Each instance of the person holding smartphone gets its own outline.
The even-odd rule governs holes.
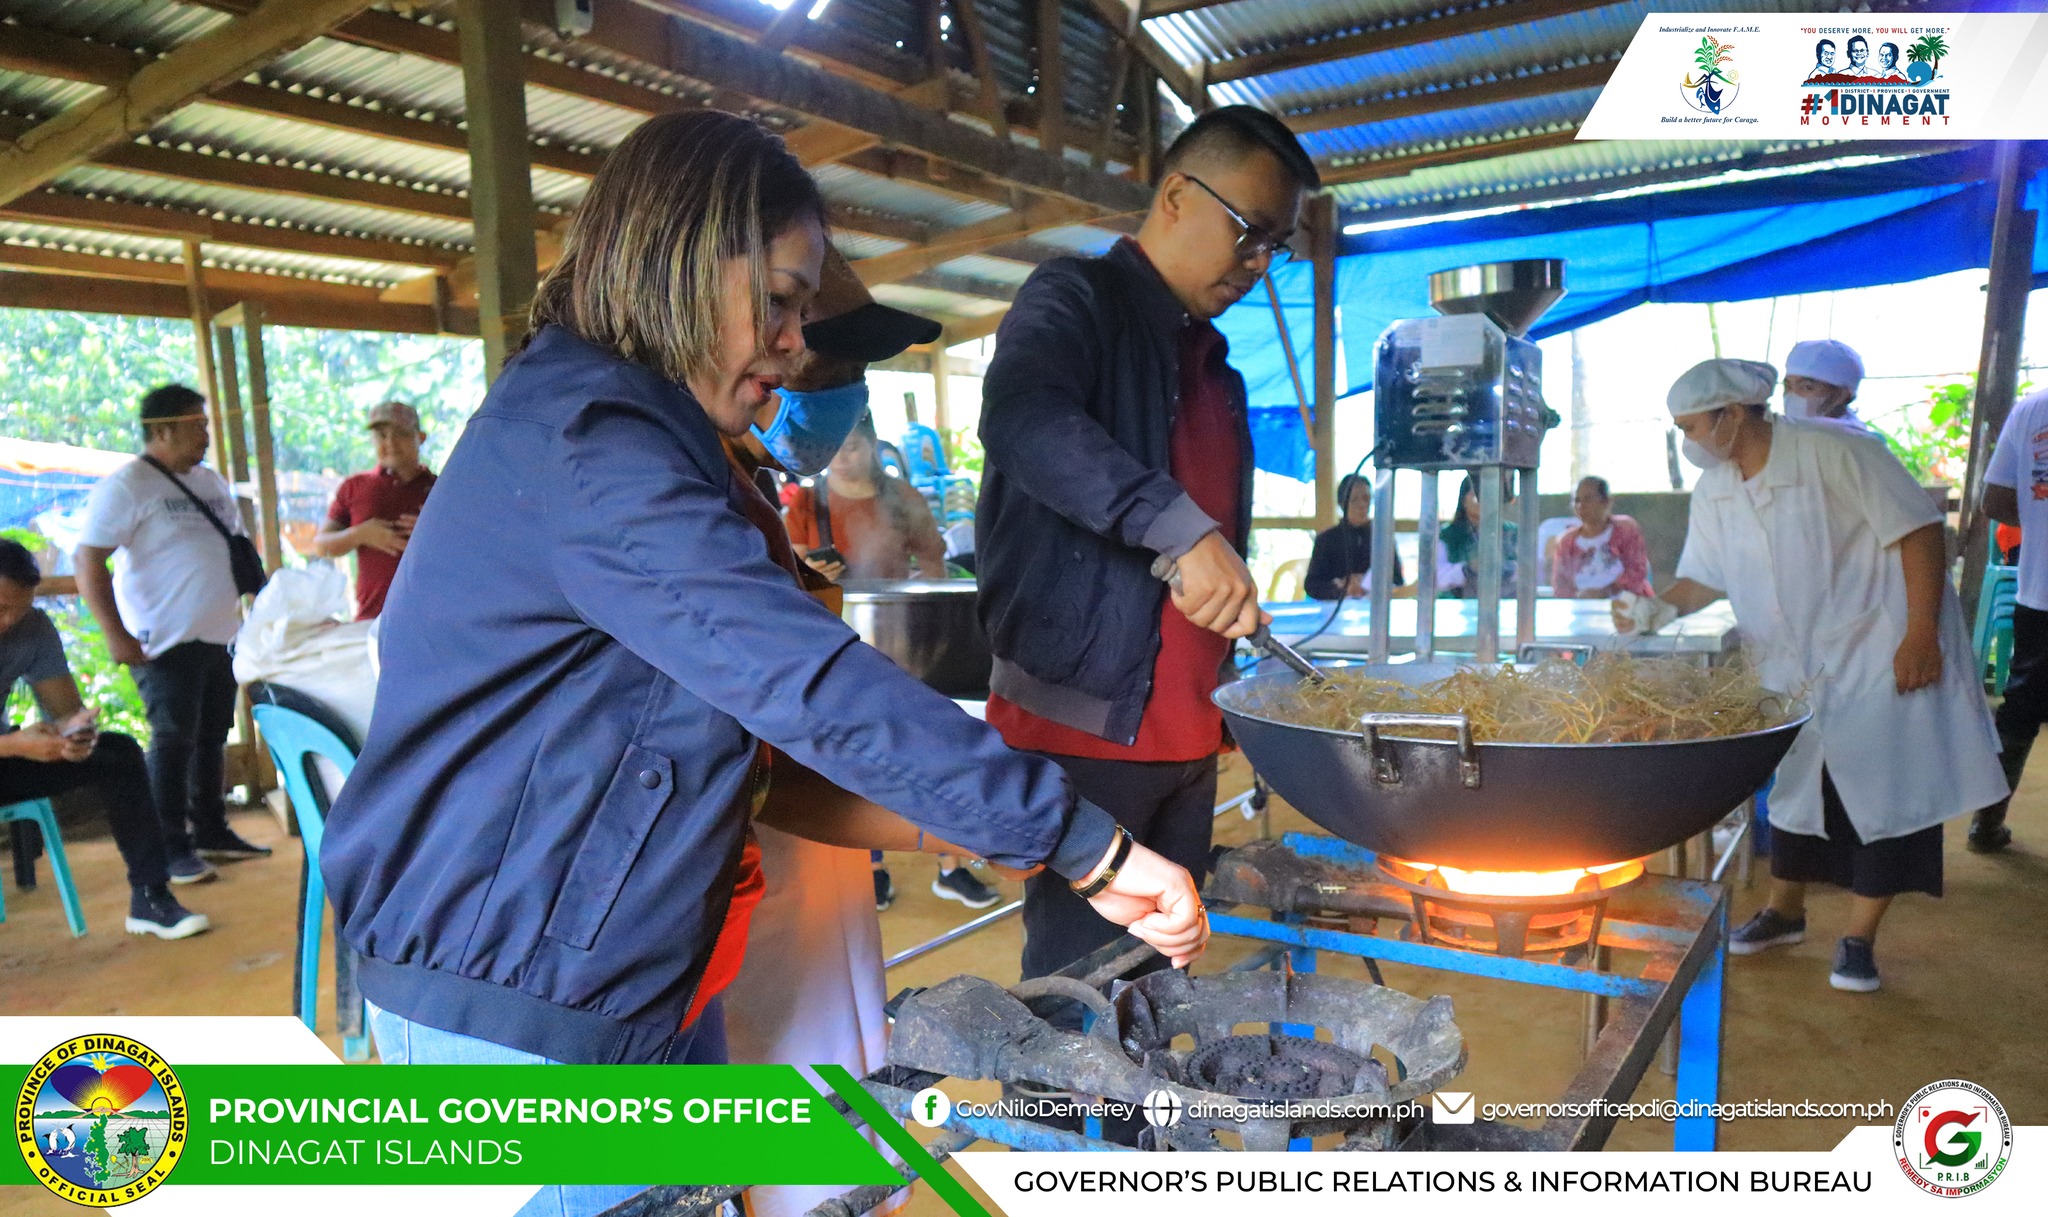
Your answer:
[[[42,719],[17,730],[11,722],[0,721],[0,806],[90,787],[98,792],[127,868],[132,892],[125,930],[166,939],[184,939],[209,929],[209,917],[185,910],[171,894],[167,859],[142,750],[130,736],[96,731],[97,709],[85,707],[63,653],[60,636],[50,618],[32,603],[42,575],[31,553],[19,543],[0,538],[0,700],[21,680],[28,684],[38,704]]]

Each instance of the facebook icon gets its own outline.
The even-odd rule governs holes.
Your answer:
[[[940,1089],[933,1087],[918,1092],[912,1099],[910,1113],[913,1119],[922,1126],[932,1128],[944,1124],[951,1112],[951,1101]]]

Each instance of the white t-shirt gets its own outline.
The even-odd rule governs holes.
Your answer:
[[[1624,574],[1624,564],[1611,550],[1614,528],[1611,519],[1608,526],[1598,537],[1588,537],[1582,533],[1574,539],[1574,544],[1581,556],[1575,579],[1578,591],[1584,593],[1607,587],[1618,582]]]
[[[239,608],[226,541],[187,496],[158,469],[138,458],[101,479],[91,492],[80,545],[117,550],[114,561],[116,600],[124,622],[152,660],[185,641],[227,644],[233,640],[240,625]],[[179,477],[234,534],[244,532],[230,486],[215,472],[201,464]]]
[[[2048,611],[2048,489],[2048,390],[2041,390],[2022,399],[2009,414],[1986,471],[1987,483],[2015,489],[2018,495],[2019,521],[2023,536],[2017,602],[2031,609]]]

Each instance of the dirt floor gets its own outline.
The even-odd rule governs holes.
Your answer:
[[[2048,928],[2048,770],[2037,770],[2015,801],[2012,822],[2019,844],[2004,854],[1984,858],[1964,850],[1960,823],[1948,826],[1946,898],[1903,897],[1887,919],[1877,950],[1886,988],[1871,996],[1831,990],[1826,977],[1847,904],[1846,894],[1817,889],[1810,900],[1809,940],[1800,947],[1730,961],[1721,1096],[1724,1101],[1900,1102],[1926,1082],[1956,1076],[1988,1085],[2019,1124],[2048,1124],[2048,1047],[2039,1033],[2048,1004],[2048,969],[2040,946]],[[127,891],[111,840],[79,840],[70,847],[91,933],[70,938],[46,867],[38,891],[6,893],[6,923],[0,926],[0,1014],[165,1015],[289,1013],[298,852],[268,813],[248,810],[235,819],[239,832],[280,849],[276,859],[225,866],[218,882],[179,891],[190,907],[210,914],[217,928],[195,939],[171,944],[121,933]],[[1389,965],[1386,982],[1411,993],[1450,995],[1471,1055],[1462,1083],[1485,1102],[1552,1101],[1581,1065],[1582,998],[1449,974]],[[1022,933],[1013,918],[892,971],[890,991],[966,972],[1014,983]],[[892,953],[935,936],[974,915],[930,893],[933,863],[924,857],[891,856],[900,899],[883,917],[885,948]],[[1721,1147],[1752,1150],[1829,1149],[1853,1120],[1756,1119],[1723,1124]],[[1627,1151],[1668,1147],[1669,1125],[1641,1122],[1618,1126],[1608,1147]],[[69,1205],[26,1189],[0,1189],[0,1214],[70,1213]],[[1235,845],[1256,838],[1260,826],[1232,812],[1217,821],[1217,840]],[[1766,880],[1761,866],[1754,884],[1734,893],[1737,924],[1762,902]],[[1197,970],[1219,969],[1241,956],[1247,945],[1219,940]],[[1672,1095],[1672,1080],[1653,1067],[1637,1094],[1645,1099]],[[1289,809],[1275,805],[1273,831],[1310,827]],[[1241,761],[1226,766],[1224,794],[1242,790],[1247,779]],[[1324,971],[1363,977],[1355,961],[1325,958]],[[922,1194],[910,1206],[913,1214],[945,1211]],[[1017,885],[998,883],[1009,899]]]

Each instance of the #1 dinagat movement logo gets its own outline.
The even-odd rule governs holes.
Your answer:
[[[38,1182],[56,1195],[80,1205],[104,1209],[130,1203],[158,1187],[175,1166],[186,1144],[188,1114],[185,1092],[168,1063],[143,1044],[119,1035],[86,1035],[69,1039],[51,1049],[31,1068],[16,1100],[15,1123],[21,1153]]]
[[[2013,1142],[2012,1126],[2002,1105],[1985,1089],[1970,1081],[1951,1079],[1926,1085],[1901,1107],[1892,1138],[1896,1160],[1908,1179],[1921,1189],[1937,1197],[1971,1196],[1992,1184],[2005,1170]]]

